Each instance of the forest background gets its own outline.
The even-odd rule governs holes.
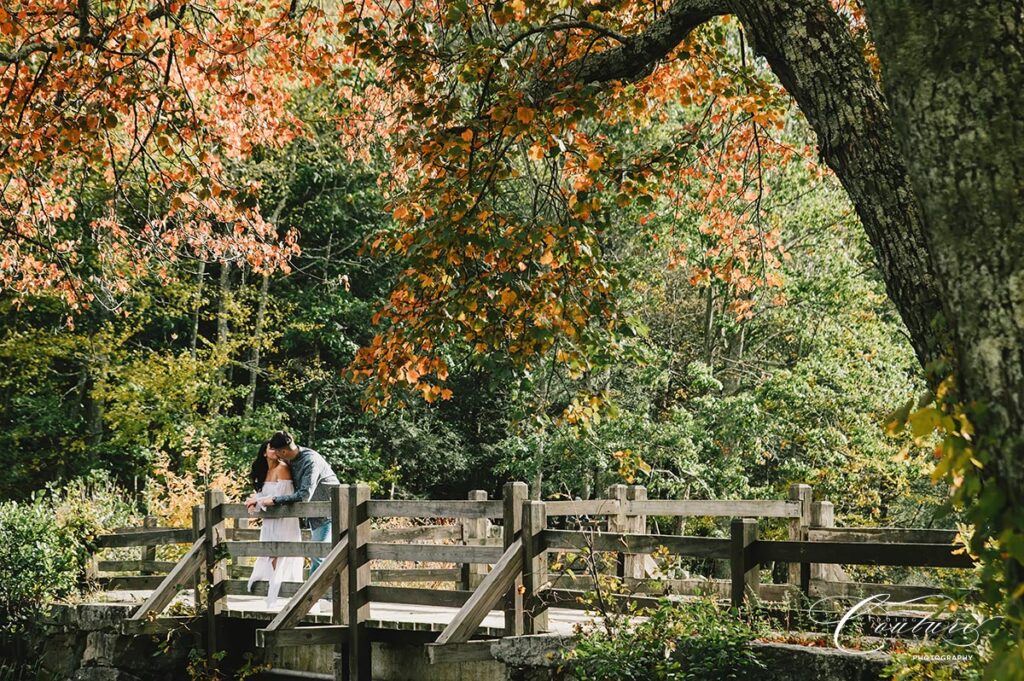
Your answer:
[[[706,107],[674,103],[642,126],[621,120],[590,132],[627,149],[652,147],[699,172],[678,174],[664,196],[611,199],[596,237],[622,324],[590,351],[593,364],[581,370],[549,353],[525,371],[507,346],[479,351],[470,341],[450,340],[441,348],[450,371],[444,400],[406,389],[402,398],[367,410],[367,391],[348,372],[359,348],[370,345],[383,323],[374,318],[403,274],[403,256],[370,251],[371,241],[402,228],[388,209],[384,181],[392,162],[379,150],[355,161],[335,123],[349,103],[338,99],[339,82],[298,89],[287,105],[303,132],[284,145],[259,147],[229,170],[237,184],[257,187],[258,203],[278,234],[295,233],[297,247],[288,267],[268,272],[253,267],[242,252],[207,261],[183,251],[119,292],[107,290],[71,318],[60,295],[2,295],[0,422],[10,455],[0,497],[21,500],[46,486],[102,472],[160,512],[189,479],[197,490],[219,475],[243,476],[262,438],[281,427],[326,456],[344,480],[367,480],[381,496],[458,498],[471,488],[497,493],[505,480],[526,479],[544,494],[590,497],[622,479],[648,486],[650,495],[683,498],[784,498],[789,483],[806,482],[835,504],[841,523],[932,526],[942,512],[943,491],[931,484],[932,450],[884,429],[887,415],[923,388],[922,373],[876,268],[870,249],[842,188],[817,162],[813,138],[796,109],[779,103],[770,127],[753,124],[753,116],[728,112],[684,144],[672,138],[681,125],[701,122]],[[88,177],[79,190],[78,231],[107,209],[111,186]],[[708,38],[734,63],[743,57],[737,31],[720,26]],[[102,282],[102,265],[85,257],[74,268],[83,282]],[[771,159],[759,159],[755,142],[772,149]],[[768,70],[755,66],[756,77],[771,82]]]

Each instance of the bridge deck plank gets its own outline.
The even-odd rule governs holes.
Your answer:
[[[431,606],[409,604],[372,602],[370,616],[366,624],[372,629],[402,629],[441,632],[460,609],[453,607]],[[237,618],[269,621],[277,614],[277,610],[267,610],[264,598],[255,596],[227,595],[224,600],[223,616]],[[588,619],[587,614],[578,610],[553,608],[549,611],[552,632],[570,634],[574,624]],[[478,629],[477,634],[487,636],[502,636],[504,629],[504,615],[502,610],[492,610],[485,618]],[[119,591],[104,593],[106,602],[142,602],[150,591]],[[303,619],[303,623],[330,624],[328,601],[322,601],[323,613],[312,612]],[[181,591],[176,598],[187,604],[191,604],[191,591]]]

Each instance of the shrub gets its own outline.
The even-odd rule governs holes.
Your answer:
[[[578,681],[709,681],[752,678],[764,667],[749,644],[756,636],[755,626],[743,621],[734,613],[709,600],[684,603],[664,601],[656,608],[638,612],[636,617],[607,619],[608,624],[581,631],[576,636],[575,647],[567,656],[564,670],[569,678]]]
[[[0,573],[7,576],[0,580],[0,626],[9,631],[22,629],[38,611],[40,604],[49,600],[68,596],[76,590],[78,581],[78,558],[75,545],[67,542],[55,519],[50,505],[37,497],[21,504],[12,502],[0,504],[0,545],[4,546],[4,551],[0,552]]]
[[[60,489],[50,488],[26,501],[0,503],[0,574],[7,576],[0,580],[0,630],[10,632],[23,631],[50,601],[67,598],[77,592],[97,535],[114,526],[128,524],[133,510],[120,491],[113,487],[106,476],[95,474],[86,479],[77,480]]]
[[[183,437],[183,452],[178,467],[172,466],[170,457],[165,451],[157,454],[152,474],[145,488],[146,505],[149,514],[158,518],[160,527],[190,527],[192,523],[192,508],[204,504],[205,489],[218,489],[224,492],[228,499],[244,498],[249,492],[244,486],[243,478],[228,469],[225,465],[226,457],[223,446],[216,445],[207,437],[198,433],[194,428],[188,427]]]

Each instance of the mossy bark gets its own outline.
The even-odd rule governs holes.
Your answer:
[[[882,93],[847,25],[826,0],[733,0],[731,6],[750,36],[754,48],[766,61],[795,100],[818,136],[820,156],[836,174],[848,192],[874,250],[890,296],[907,326],[917,357],[924,365],[940,356],[941,336],[935,324],[943,308],[926,248],[921,212],[912,190],[906,164]]]
[[[866,0],[865,5],[883,68],[882,80],[911,180],[923,211],[927,245],[942,293],[957,361],[961,397],[984,404],[983,436],[1011,508],[1024,502],[1024,7],[1019,0],[963,0],[937,3],[920,0]]]

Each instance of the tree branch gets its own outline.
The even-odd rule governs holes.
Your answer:
[[[0,63],[11,64],[16,64],[20,63],[33,54],[40,52],[52,54],[56,53],[60,42],[67,42],[59,39],[57,43],[41,42],[34,42],[28,43],[11,52],[0,52]],[[73,39],[80,44],[90,44],[96,47],[102,47],[102,40],[91,34],[89,0],[78,0],[74,16],[77,21],[77,37]],[[166,5],[162,2],[158,2],[145,14],[149,20],[155,21],[168,15]],[[66,13],[65,18],[72,15]]]
[[[579,83],[618,81],[634,81],[649,74],[658,61],[664,58],[688,36],[693,30],[713,17],[729,13],[730,9],[725,0],[676,0],[665,13],[656,19],[643,32],[625,38],[621,47],[589,54],[571,62],[555,73],[555,82],[564,82],[566,76]]]

